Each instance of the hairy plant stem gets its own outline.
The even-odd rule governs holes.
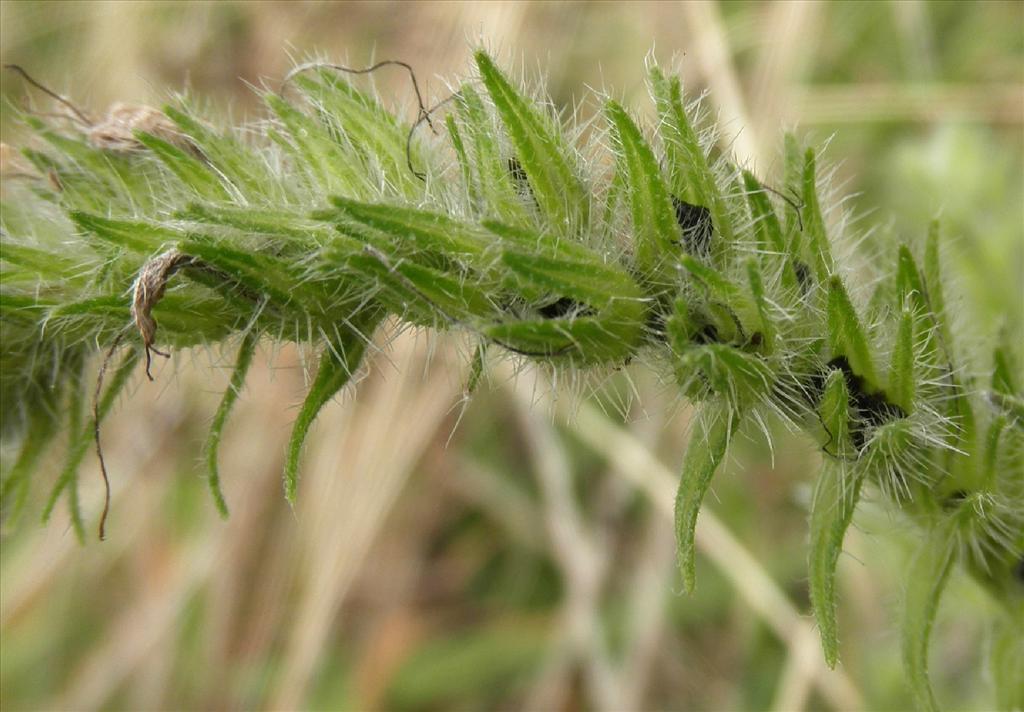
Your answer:
[[[680,81],[653,67],[649,79],[660,135],[652,140],[619,102],[602,106],[607,132],[582,135],[509,80],[485,52],[477,52],[478,75],[443,102],[446,133],[430,139],[412,133],[429,115],[422,105],[411,127],[328,65],[304,65],[288,77],[294,92],[263,95],[271,118],[250,132],[214,128],[183,101],[155,110],[111,114],[102,132],[24,117],[37,138],[22,150],[37,178],[4,188],[1,301],[3,436],[23,441],[21,455],[2,483],[4,509],[23,507],[39,450],[62,424],[45,416],[75,388],[82,361],[134,324],[129,341],[144,354],[242,338],[244,347],[211,434],[207,455],[216,505],[227,512],[217,486],[216,445],[258,340],[302,342],[320,349],[319,365],[289,443],[284,491],[294,501],[304,438],[317,414],[359,367],[374,330],[390,315],[409,325],[465,331],[480,343],[560,369],[606,373],[638,361],[670,373],[684,395],[701,406],[697,434],[684,461],[675,521],[686,588],[695,586],[693,537],[702,498],[739,427],[771,417],[804,429],[820,444],[827,460],[811,507],[811,591],[827,662],[837,663],[835,564],[857,503],[868,492],[887,498],[919,524],[925,543],[908,585],[904,637],[909,680],[921,706],[934,707],[926,672],[928,638],[940,595],[955,563],[973,575],[1001,602],[1018,637],[996,647],[999,670],[1023,663],[1024,433],[1021,361],[1010,335],[994,347],[994,373],[986,379],[960,342],[942,274],[938,229],[875,257],[878,273],[854,280],[842,257],[851,240],[819,171],[817,153],[786,137],[783,193],[768,187],[717,149],[717,134],[695,105],[686,105]],[[1020,684],[999,676],[1001,699],[1024,702]],[[75,439],[62,481],[69,484],[83,453]],[[119,377],[102,395],[105,413],[127,379]],[[69,488],[70,503],[79,522],[76,488]]]

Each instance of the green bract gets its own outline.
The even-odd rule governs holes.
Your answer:
[[[857,503],[867,492],[886,498],[919,526],[924,544],[909,570],[903,638],[908,679],[922,708],[936,706],[927,678],[928,637],[943,587],[956,565],[975,577],[1003,607],[991,658],[1000,704],[1021,707],[1024,624],[1024,395],[1018,344],[1007,336],[994,351],[990,378],[965,356],[942,280],[938,226],[917,244],[901,245],[872,274],[852,279],[843,260],[848,241],[823,194],[815,153],[787,135],[779,194],[714,148],[714,132],[684,100],[680,81],[655,68],[650,75],[658,139],[615,100],[603,103],[603,131],[579,132],[504,75],[487,53],[474,54],[480,76],[458,87],[435,137],[420,133],[332,69],[311,67],[293,77],[286,93],[264,93],[269,119],[254,130],[217,129],[183,100],[162,110],[165,125],[111,147],[64,123],[25,118],[36,139],[23,152],[39,179],[4,183],[0,317],[3,436],[21,449],[2,477],[2,507],[9,518],[23,510],[40,454],[60,429],[70,431],[67,458],[42,514],[47,519],[65,494],[76,533],[84,537],[76,474],[100,420],[150,351],[232,340],[241,342],[235,370],[210,428],[206,452],[210,484],[218,510],[228,512],[218,485],[217,446],[260,340],[296,341],[319,349],[318,369],[294,425],[285,472],[285,496],[295,498],[304,439],[322,406],[350,381],[376,328],[390,319],[469,334],[478,341],[470,391],[481,377],[485,348],[503,350],[559,368],[607,372],[637,361],[668,368],[684,395],[699,404],[676,503],[679,558],[687,590],[697,582],[694,538],[702,499],[742,424],[771,417],[803,429],[821,446],[823,462],[810,512],[810,594],[828,662],[835,665],[839,651],[835,568]],[[114,352],[95,405],[85,387],[98,352]]]

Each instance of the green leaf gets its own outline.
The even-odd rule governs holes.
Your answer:
[[[437,321],[442,323],[453,318],[461,321],[491,319],[495,318],[498,309],[487,292],[478,288],[464,278],[457,278],[436,270],[410,262],[404,262],[394,268],[418,294],[421,300],[425,299],[436,317],[441,316]]]
[[[920,353],[921,359],[931,364],[938,364],[938,355],[936,333],[937,317],[932,309],[924,280],[911,252],[906,245],[901,245],[898,252],[896,282],[898,303],[901,309],[913,311],[915,339],[917,334],[923,332],[923,342],[920,348],[916,348]]]
[[[701,397],[690,390],[691,381],[696,378],[702,388],[720,397],[729,403],[737,410],[745,409],[758,401],[771,390],[775,381],[775,376],[770,366],[760,357],[725,344],[707,344],[699,346],[691,346],[682,351],[677,368],[677,381],[696,398]]]
[[[287,450],[284,478],[285,497],[294,506],[297,492],[299,463],[303,444],[310,428],[317,415],[324,405],[347,384],[360,364],[367,345],[366,340],[376,323],[375,319],[369,322],[371,328],[358,330],[347,328],[338,336],[337,340],[328,344],[321,355],[318,371],[294,423]]]
[[[627,318],[640,321],[644,310],[643,295],[639,287],[627,272],[615,265],[603,264],[596,255],[589,260],[557,258],[509,250],[502,252],[501,260],[520,280],[528,282],[530,287],[542,289],[554,295],[570,297],[583,302],[599,310],[616,308]]]
[[[692,435],[684,457],[681,476],[675,503],[675,524],[679,567],[682,571],[684,587],[689,594],[695,589],[695,550],[694,539],[698,513],[713,476],[726,452],[730,441],[740,424],[740,416],[736,409],[722,401],[703,404],[695,415]]]
[[[333,195],[330,200],[337,210],[333,217],[339,220],[341,229],[359,240],[377,235],[395,246],[387,251],[410,257],[418,252],[445,258],[441,261],[461,260],[483,270],[489,269],[497,255],[494,239],[475,226],[440,213],[390,205],[365,203]],[[484,257],[489,248],[492,253]]]
[[[498,139],[499,133],[492,117],[487,111],[478,93],[469,86],[463,86],[459,92],[456,105],[460,120],[466,128],[469,164],[473,168],[478,182],[479,202],[475,207],[478,214],[499,218],[507,222],[520,223],[527,221],[529,213],[526,203],[519,194],[508,168],[507,157],[503,157]]]
[[[786,192],[794,196],[800,196],[803,192],[803,180],[805,161],[800,144],[793,132],[786,132],[784,136],[784,187]],[[790,241],[789,254],[795,257],[801,256],[803,235],[799,228],[801,221],[795,209],[786,211],[785,233]]]
[[[658,67],[652,67],[650,74],[651,87],[659,117],[659,125],[666,153],[666,161],[671,181],[670,186],[677,196],[690,195],[695,203],[708,208],[724,245],[731,245],[735,239],[735,230],[729,210],[714,173],[701,146],[697,133],[687,114],[682,97],[682,86],[678,77],[666,78]]]
[[[938,220],[933,220],[930,224],[926,244],[924,267],[924,280],[928,295],[931,309],[935,316],[941,338],[945,346],[947,360],[952,360],[953,356],[951,352],[952,338],[945,312],[945,303],[942,285],[941,265],[939,244],[940,234],[940,226]]]
[[[525,171],[535,198],[550,228],[561,234],[585,234],[589,221],[590,196],[588,191],[570,158],[576,156],[575,151],[564,139],[557,127],[536,108],[536,102],[527,99],[516,91],[485,52],[477,51],[474,56],[484,84],[507,131],[519,161]]]
[[[357,163],[330,135],[321,124],[300,111],[276,94],[266,93],[263,100],[286,126],[291,142],[283,145],[294,154],[298,164],[307,172],[310,182],[310,187],[321,192],[357,195],[367,191],[365,171],[357,171]]]
[[[679,228],[669,194],[655,156],[636,125],[617,102],[609,101],[604,108],[612,126],[614,138],[620,149],[618,170],[624,174],[631,211],[636,266],[641,273],[658,287],[675,282],[672,258],[682,251]]]
[[[10,469],[5,475],[0,490],[0,506],[5,518],[15,519],[22,513],[27,498],[32,473],[54,436],[58,431],[59,422],[53,409],[49,404],[37,403],[28,415],[28,425],[23,437],[18,455]]]
[[[143,221],[112,219],[80,211],[71,211],[68,216],[83,231],[87,232],[106,242],[142,255],[153,255],[163,250],[168,245],[181,239],[184,235],[175,230]]]
[[[257,234],[261,235],[285,237],[292,241],[305,245],[330,243],[333,237],[323,224],[299,213],[281,209],[250,206],[243,208],[197,203],[192,203],[175,213],[174,217],[178,219],[233,228],[247,235]],[[281,245],[275,245],[279,250]]]
[[[84,400],[83,391],[85,371],[85,362],[77,364],[76,377],[73,377],[69,389],[69,396],[67,406],[68,421],[67,431],[71,433],[81,432]],[[80,503],[78,470],[77,466],[71,474],[71,479],[67,486],[72,527],[80,544],[85,544],[85,530]]]
[[[413,196],[422,192],[423,183],[410,169],[406,150],[408,145],[416,170],[424,170],[423,155],[407,142],[409,126],[384,109],[372,95],[357,88],[330,68],[322,68],[316,71],[295,75],[292,80],[303,92],[315,108],[321,122],[335,141],[342,145],[351,158],[361,164],[363,171],[380,171],[385,182],[400,188],[402,193]]]
[[[896,336],[889,376],[889,396],[893,403],[901,407],[905,413],[912,413],[915,390],[915,356],[914,351],[915,321],[914,314],[908,310],[904,310],[901,316]]]
[[[243,296],[250,300],[250,309],[255,308],[260,298],[267,297],[276,306],[286,308],[293,305],[307,314],[317,312],[318,303],[326,296],[310,285],[301,266],[292,261],[286,261],[267,254],[231,247],[229,242],[213,242],[201,237],[178,243],[180,252],[201,259],[203,268],[185,268],[185,274],[198,278],[205,277],[204,282],[227,296]],[[216,269],[219,273],[210,274],[209,269]]]
[[[1005,343],[994,349],[993,361],[992,390],[1005,395],[1016,395],[1021,393],[1022,389],[1017,382],[1016,369],[1014,363],[1014,355],[1009,343]]]
[[[898,251],[896,280],[897,284],[897,291],[901,308],[909,302],[915,310],[925,311],[929,309],[924,283],[912,254],[906,244],[901,244]]]
[[[577,365],[592,365],[600,363],[619,365],[630,358],[638,346],[642,332],[642,321],[621,321],[611,317],[580,316],[575,318],[558,318],[539,320],[519,320],[482,327],[482,333],[499,345],[519,353],[539,358],[564,358]]]
[[[764,353],[769,354],[774,353],[777,331],[769,310],[769,306],[759,262],[754,258],[747,260],[746,267],[749,287],[760,319],[763,348]]]
[[[37,280],[41,278],[58,281],[76,282],[80,283],[86,281],[89,275],[81,264],[72,259],[50,251],[33,247],[11,243],[5,240],[2,244],[0,259],[9,264],[22,267],[34,274]]]
[[[678,262],[708,290],[710,297],[720,300],[731,308],[737,311],[750,307],[749,303],[741,289],[717,270],[688,255],[684,255]]]
[[[463,183],[470,201],[474,205],[480,205],[480,194],[473,176],[472,166],[456,120],[452,113],[445,116],[445,125],[461,171]]]
[[[475,347],[464,391],[467,397],[475,392],[486,371],[487,349],[487,343],[482,341]]]
[[[245,334],[239,347],[235,365],[228,385],[223,395],[211,425],[204,448],[206,456],[209,487],[216,507],[222,518],[227,518],[229,511],[220,484],[218,461],[219,447],[223,431],[235,402],[244,385],[245,379],[253,358],[259,337],[255,331],[250,331]]]
[[[947,376],[952,394],[945,409],[948,416],[956,420],[959,428],[952,438],[952,445],[967,452],[973,452],[976,443],[977,431],[975,414],[960,377],[952,368],[956,356],[952,330],[945,309],[945,301],[942,283],[940,252],[940,224],[935,220],[930,224],[926,243],[924,266],[924,278],[931,309],[938,327],[939,343],[949,369]],[[956,453],[950,451],[947,455],[947,468],[960,461]]]
[[[217,176],[202,163],[178,147],[156,136],[142,132],[136,132],[136,139],[147,148],[188,188],[207,199],[218,200],[230,199],[230,195]]]
[[[780,223],[766,191],[758,179],[750,171],[744,170],[743,177],[748,202],[754,222],[754,228],[758,241],[759,247],[764,250],[771,250],[780,255],[785,255],[787,251],[781,224]]]
[[[829,343],[833,356],[845,355],[854,373],[864,379],[872,389],[877,390],[879,383],[872,357],[872,351],[858,316],[839,276],[833,276],[828,281],[828,296],[827,317],[829,333]]]
[[[269,164],[241,142],[232,132],[219,133],[191,115],[184,107],[180,108],[172,105],[165,105],[162,112],[175,123],[182,133],[201,154],[235,189],[253,198],[266,200],[281,189],[280,182],[275,179]]]
[[[992,420],[986,433],[982,469],[982,488],[987,490],[993,489],[997,481],[998,472],[997,468],[999,460],[1000,446],[1003,434],[1008,424],[1008,418],[1004,415],[1000,414]]]
[[[832,455],[825,457],[814,491],[810,519],[809,588],[812,605],[820,633],[825,657],[830,668],[834,668],[838,659],[838,641],[836,617],[836,568],[845,535],[860,497],[865,468],[847,465],[846,458],[854,452],[849,430],[849,396],[844,373],[834,369],[828,377],[820,408],[821,419],[828,432],[829,440],[824,449]]]
[[[928,652],[930,635],[941,596],[946,586],[955,557],[955,538],[952,527],[944,527],[928,533],[908,572],[904,606],[903,639],[902,643],[904,667],[917,705],[920,709],[935,712],[939,709],[930,685],[928,671]]]
[[[817,194],[816,178],[816,161],[813,149],[806,150],[802,186],[804,225],[811,263],[819,280],[824,283],[836,271]]]

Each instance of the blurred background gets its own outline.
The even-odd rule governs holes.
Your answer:
[[[420,332],[382,343],[360,382],[322,412],[308,446],[297,507],[285,504],[280,477],[289,427],[303,394],[308,354],[264,344],[222,443],[221,468],[232,517],[220,520],[206,491],[200,449],[232,364],[230,348],[177,353],[152,384],[139,377],[103,431],[115,495],[107,542],[78,545],[62,508],[45,528],[31,515],[5,524],[0,555],[0,702],[5,710],[93,709],[578,710],[908,709],[897,630],[900,577],[917,533],[872,502],[860,507],[840,565],[841,667],[827,672],[809,613],[805,574],[807,508],[819,457],[808,440],[782,431],[773,433],[773,448],[754,430],[718,475],[698,530],[698,591],[684,597],[675,570],[670,508],[690,414],[669,385],[638,368],[599,383],[553,383],[543,374],[493,358],[486,383],[470,401],[463,398],[468,348],[461,342]],[[542,74],[556,103],[567,108],[605,87],[642,113],[651,111],[643,84],[645,55],[678,62],[691,97],[706,89],[737,154],[769,181],[777,176],[782,129],[794,127],[805,141],[824,143],[859,230],[875,241],[919,240],[934,215],[942,215],[959,312],[981,338],[1003,327],[1020,331],[1024,309],[1024,3],[894,2],[574,3],[0,2],[0,55],[99,114],[115,100],[160,104],[170,91],[188,88],[208,100],[212,113],[234,121],[260,116],[251,85],[276,84],[295,61],[314,55],[360,67],[382,58],[410,61],[435,98],[469,65],[471,49],[481,42],[532,79]],[[938,697],[950,709],[992,708],[984,667],[987,600],[968,580],[958,576],[944,598],[933,637],[932,670]],[[98,468],[90,462],[81,474],[84,507],[95,519],[103,499]],[[413,105],[404,76],[378,72],[371,81],[410,113]],[[25,84],[4,72],[3,99],[21,103]],[[48,483],[60,467],[59,447],[38,476]],[[18,141],[6,109],[0,126],[5,142]]]

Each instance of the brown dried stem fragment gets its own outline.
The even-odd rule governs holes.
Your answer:
[[[111,494],[110,482],[102,449],[100,433],[100,400],[104,378],[110,361],[120,345],[126,332],[122,330],[117,336],[107,352],[101,364],[97,377],[93,398],[92,410],[93,414],[93,433],[96,452],[104,485],[104,503],[98,527],[98,536],[101,542],[105,539],[105,528],[110,508]]]
[[[75,106],[72,102],[61,95],[48,88],[28,74],[26,70],[19,65],[15,64],[4,64],[4,69],[16,72],[27,82],[34,87],[70,110],[77,121],[87,126],[93,125],[91,119],[82,111]]]
[[[188,143],[167,116],[157,109],[143,105],[128,104],[119,102],[111,106],[104,120],[91,126],[88,131],[88,140],[96,148],[122,153],[141,149],[142,145],[136,137],[137,131],[152,135],[181,147],[188,147]]]
[[[146,360],[146,374],[150,381],[154,380],[150,372],[151,352],[169,359],[169,354],[160,351],[153,346],[158,325],[152,315],[152,310],[163,296],[168,281],[178,270],[195,262],[194,258],[173,248],[146,263],[140,271],[134,283],[131,310],[132,319],[142,338]]]

